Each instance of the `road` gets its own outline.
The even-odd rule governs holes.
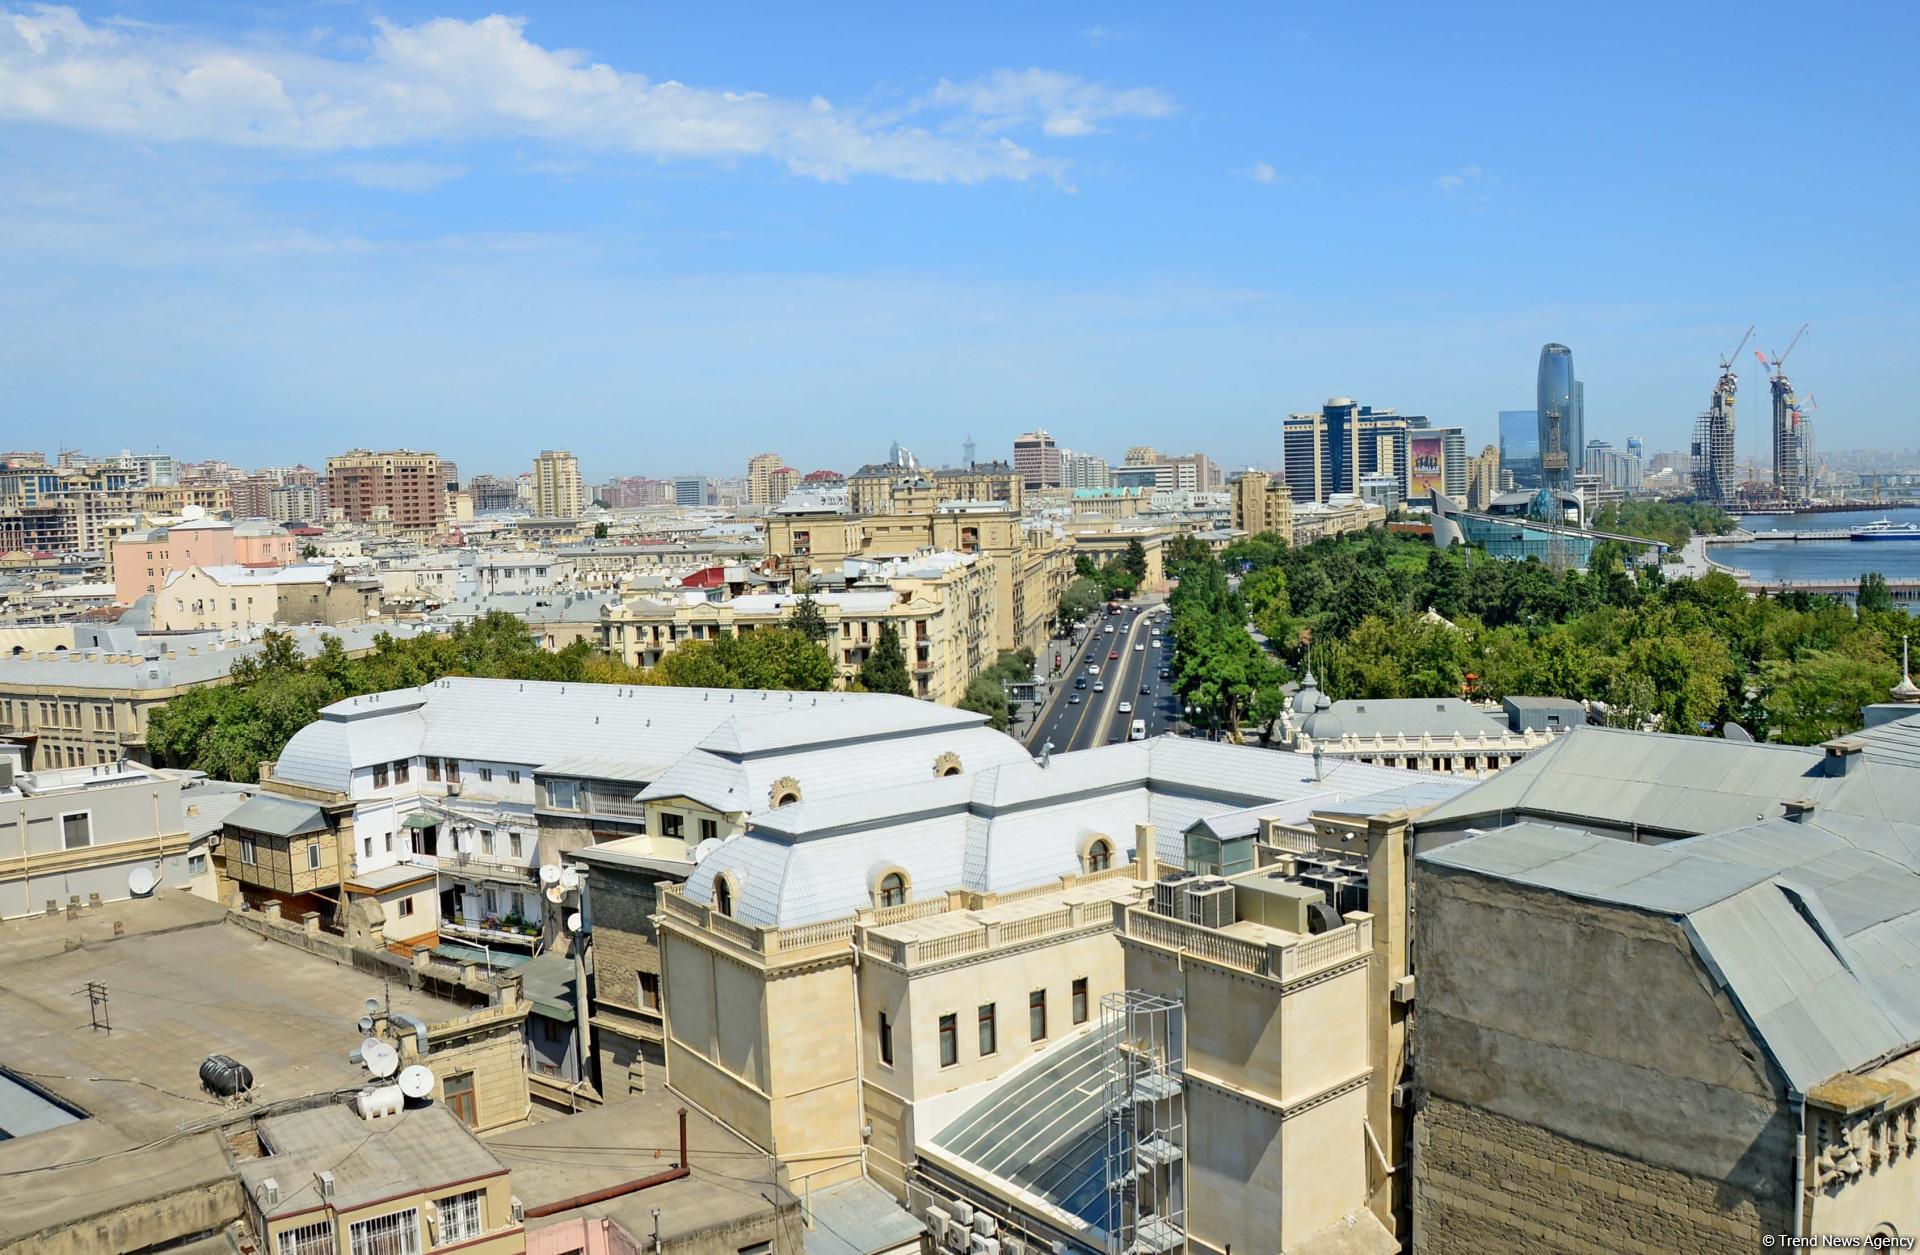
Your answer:
[[[1149,736],[1171,731],[1179,707],[1170,681],[1159,679],[1160,670],[1170,665],[1171,649],[1154,641],[1150,628],[1168,622],[1162,606],[1126,604],[1118,616],[1103,615],[1067,660],[1059,676],[1052,681],[1050,698],[1028,735],[1027,745],[1036,753],[1050,741],[1055,752],[1083,749],[1126,739],[1133,719],[1145,721]],[[1086,677],[1086,689],[1075,689],[1075,678]],[[1098,677],[1087,672],[1089,663],[1101,667]],[[1123,701],[1134,707],[1126,714],[1117,709]],[[1063,652],[1065,642],[1055,642],[1049,650]],[[1104,683],[1104,691],[1094,692],[1095,682]],[[1104,629],[1110,624],[1116,629],[1110,636]],[[1107,655],[1116,651],[1121,657],[1110,660]]]

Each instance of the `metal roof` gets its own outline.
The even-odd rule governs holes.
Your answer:
[[[322,1170],[333,1173],[334,1191],[329,1203],[342,1213],[394,1196],[504,1174],[507,1168],[443,1106],[436,1104],[411,1109],[374,1123],[359,1118],[343,1104],[330,1104],[296,1113],[264,1118],[257,1123],[262,1142],[272,1153],[262,1158],[242,1161],[235,1170],[263,1213],[270,1218],[310,1210],[321,1204],[316,1176]],[[279,1203],[266,1204],[262,1183],[270,1177],[279,1183]]]
[[[916,1244],[927,1228],[882,1188],[864,1177],[810,1193],[813,1224],[804,1234],[804,1255],[863,1255],[892,1250],[907,1244]]]
[[[249,797],[228,814],[225,821],[227,826],[276,836],[287,837],[326,830],[326,820],[321,808],[315,804],[274,794],[260,793]]]

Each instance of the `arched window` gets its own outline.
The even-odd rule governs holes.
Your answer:
[[[904,905],[907,900],[907,888],[904,876],[897,872],[891,872],[884,876],[880,882],[878,897],[880,906],[884,908]]]
[[[732,886],[725,876],[715,878],[713,892],[713,907],[719,914],[730,917],[733,915],[734,906]]]
[[[775,808],[783,807],[799,800],[799,795],[791,791],[786,791],[775,796],[774,803]]]
[[[1088,847],[1086,857],[1087,871],[1091,873],[1104,872],[1111,868],[1113,852],[1111,845],[1105,838],[1094,840]]]

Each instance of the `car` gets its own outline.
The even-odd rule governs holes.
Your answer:
[[[1125,715],[1132,713],[1133,707],[1131,701],[1121,701],[1118,705],[1118,713]]]
[[[1104,692],[1104,682],[1096,681],[1093,686],[1093,691],[1098,692]]]
[[[1084,690],[1087,685],[1087,678],[1083,676],[1076,678],[1074,686],[1076,690]]]
[[[1069,704],[1080,704],[1081,698],[1079,692],[1069,694],[1068,700]]]
[[[1154,692],[1152,685],[1143,683],[1140,687],[1139,692],[1141,696],[1151,696]]]
[[[1144,652],[1145,648],[1145,643],[1136,643],[1133,648],[1135,652]]]
[[[1107,624],[1104,629],[1106,634],[1113,634],[1115,630],[1113,624]]]
[[[1099,663],[1088,663],[1088,674],[1093,675],[1098,675],[1100,671]]]
[[[1114,651],[1110,651],[1108,655],[1108,661],[1117,661],[1119,657],[1118,650]]]
[[[1163,680],[1170,679],[1170,669],[1166,668],[1162,668],[1159,672],[1159,678]]]

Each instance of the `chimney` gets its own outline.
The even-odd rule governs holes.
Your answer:
[[[1856,738],[1842,737],[1824,742],[1822,746],[1825,752],[1824,774],[1829,777],[1842,777],[1859,769],[1865,744]]]
[[[1142,883],[1151,885],[1157,878],[1156,827],[1151,824],[1136,824],[1135,829],[1135,878]]]
[[[1803,798],[1783,801],[1783,816],[1787,821],[1797,823],[1806,823],[1814,811],[1816,804],[1813,799]]]

